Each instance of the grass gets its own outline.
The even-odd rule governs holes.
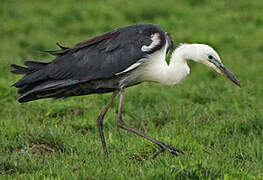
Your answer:
[[[231,1],[191,0],[187,1],[179,0],[175,2],[170,0],[134,1],[69,1],[25,1],[3,0],[0,7],[0,118],[0,178],[21,179],[227,179],[263,179],[263,78],[262,74],[263,64],[263,13],[261,0],[247,1],[248,0]],[[105,133],[110,153],[109,159],[105,159],[95,121],[100,111],[109,98],[110,94],[71,98],[60,100],[45,99],[20,105],[16,100],[17,92],[10,85],[20,78],[10,74],[10,63],[22,64],[25,59],[32,58],[48,62],[52,57],[39,51],[54,49],[57,41],[64,45],[69,46],[115,28],[136,23],[150,23],[157,24],[171,34],[176,44],[180,42],[190,42],[208,43],[218,51],[224,64],[234,72],[242,84],[241,90],[224,77],[217,75],[201,65],[190,62],[191,74],[181,85],[174,87],[163,86],[152,83],[146,83],[127,89],[124,111],[124,118],[128,123],[150,135],[186,151],[185,156],[175,157],[166,152],[160,155],[154,160],[149,159],[158,147],[128,132],[116,129],[116,110],[118,103],[114,102],[105,119]]]

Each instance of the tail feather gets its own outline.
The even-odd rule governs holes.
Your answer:
[[[17,74],[25,74],[32,73],[32,69],[26,67],[20,66],[13,64],[11,64],[11,67],[15,69],[11,71],[12,73]]]
[[[29,61],[25,61],[24,66],[25,64],[28,68],[36,70],[39,70],[46,66],[46,65],[50,63],[43,62]]]
[[[37,83],[32,83],[34,84],[28,84],[23,86],[18,89],[18,94],[21,95],[26,93],[33,89],[33,88],[37,86],[37,84],[38,84],[40,83],[35,84]]]
[[[54,98],[58,98],[68,96],[68,93],[73,93],[73,89],[68,92],[65,90],[69,90],[71,86],[81,82],[74,80],[59,80],[51,79],[48,75],[49,70],[47,66],[50,62],[25,61],[24,66],[21,66],[13,64],[11,66],[13,69],[10,71],[15,74],[25,74],[20,80],[13,84],[14,87],[18,88],[18,95],[19,93],[18,102],[26,102],[38,99],[53,97]],[[58,42],[57,45],[60,49],[55,51],[48,51],[49,53],[54,55],[59,56],[71,49],[60,45]]]
[[[53,90],[49,90],[35,91],[30,91],[24,94],[20,95],[17,99],[20,103],[28,102],[30,101],[46,98],[56,98],[56,96],[62,92],[63,92],[63,89],[58,89],[60,90],[54,89]]]
[[[62,49],[60,50],[65,50],[70,48],[68,47],[63,46],[57,42],[56,45],[60,48]]]
[[[45,76],[44,75],[40,70],[41,70],[49,64],[50,63],[42,62],[30,61],[26,61],[24,64],[26,67],[13,64],[10,66],[14,69],[10,71],[15,74],[25,74],[23,78],[22,78],[17,82],[12,85],[15,86],[15,87],[25,89],[23,88],[28,87],[28,85],[31,85],[37,82],[38,81],[44,80]]]
[[[79,94],[80,89],[77,88],[81,86],[75,81],[55,80],[48,80],[36,85],[32,88],[28,90],[28,89],[22,91],[22,92],[18,98],[18,101],[21,103],[39,99],[48,98],[60,98],[67,97],[76,93],[77,90]],[[90,92],[87,88],[87,91],[84,93],[90,93]]]
[[[24,63],[26,67],[20,66],[13,64],[12,63],[11,67],[14,68],[11,72],[17,74],[24,74],[24,77],[23,77],[17,82],[12,85],[16,87],[17,87],[19,96],[18,99],[19,102],[26,102],[38,99],[47,98],[51,97],[56,98],[65,97],[66,95],[66,90],[71,88],[70,87],[76,84],[81,83],[77,80],[60,80],[50,79],[47,75],[46,77],[44,68],[50,63],[40,62],[31,61],[27,61]],[[64,47],[60,46],[62,47],[60,48],[66,48]]]
[[[60,44],[57,42],[56,44],[60,49],[61,50],[56,50],[46,51],[42,51],[48,53],[55,56],[60,56],[67,52],[67,51],[71,49],[69,47],[65,47]]]
[[[24,74],[24,77],[12,85],[18,88],[18,92],[20,95],[21,96],[29,92],[37,86],[43,82],[43,80],[41,83],[41,79],[39,81],[38,78],[44,79],[37,74],[40,74],[39,70],[43,69],[45,66],[49,64],[50,63],[31,61],[26,61],[24,64],[25,66],[26,67],[13,64],[10,66],[14,69],[10,71],[15,74]]]
[[[50,80],[41,81],[23,86],[18,89],[19,96],[17,100],[21,103],[39,99],[48,98],[60,98],[65,97],[69,93],[73,93],[74,89],[71,88],[73,87],[80,82],[75,80],[56,80],[48,79]],[[70,90],[69,91],[69,92],[66,91]]]

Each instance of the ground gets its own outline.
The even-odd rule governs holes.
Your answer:
[[[173,1],[169,0],[135,1],[126,0],[96,1],[29,1],[3,0],[0,6],[0,126],[0,178],[25,179],[178,179],[263,179],[263,78],[262,74],[263,64],[263,5],[262,0],[217,1],[205,0]],[[234,73],[241,83],[241,88],[236,86],[226,78],[213,72],[203,65],[190,62],[191,73],[182,84],[172,87],[149,83],[130,88],[126,92],[124,111],[124,118],[129,124],[154,137],[186,151],[185,155],[176,157],[165,151],[154,160],[149,159],[158,147],[131,133],[116,128],[116,110],[118,102],[114,102],[105,119],[105,133],[110,155],[109,159],[105,159],[96,125],[96,117],[109,98],[110,94],[71,98],[59,100],[46,99],[20,105],[16,100],[17,92],[11,85],[21,77],[10,74],[10,63],[22,65],[26,59],[50,61],[53,57],[40,51],[56,49],[55,42],[70,46],[115,28],[137,23],[154,23],[170,33],[176,44],[187,42],[207,43],[216,49],[225,65]]]

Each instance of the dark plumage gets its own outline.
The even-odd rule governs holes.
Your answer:
[[[154,52],[161,49],[165,44],[167,38],[169,46],[166,51],[168,52],[172,45],[172,41],[170,37],[158,27],[154,25],[135,25],[114,30],[101,35],[84,42],[79,43],[72,47],[64,47],[59,44],[56,44],[62,49],[54,51],[45,51],[57,57],[54,60],[48,63],[28,61],[25,62],[26,67],[22,67],[17,65],[10,65],[15,69],[10,72],[18,74],[25,74],[23,78],[16,82],[13,86],[19,88],[18,93],[19,93],[18,102],[25,102],[48,97],[58,98],[71,96],[84,95],[95,93],[102,93],[111,92],[119,88],[120,84],[118,84],[119,80],[126,75],[130,73],[128,72],[120,75],[116,75],[123,71],[141,59]],[[152,48],[150,51],[144,52],[141,50],[142,46],[148,46],[152,44],[151,36],[157,32],[160,36],[160,43]],[[108,82],[109,78],[112,80]]]

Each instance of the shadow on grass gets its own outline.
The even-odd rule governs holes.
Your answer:
[[[9,162],[0,162],[0,175],[8,175],[13,174],[18,172],[19,173],[23,173],[26,171],[22,168],[18,167],[14,164],[12,162],[12,164]]]

